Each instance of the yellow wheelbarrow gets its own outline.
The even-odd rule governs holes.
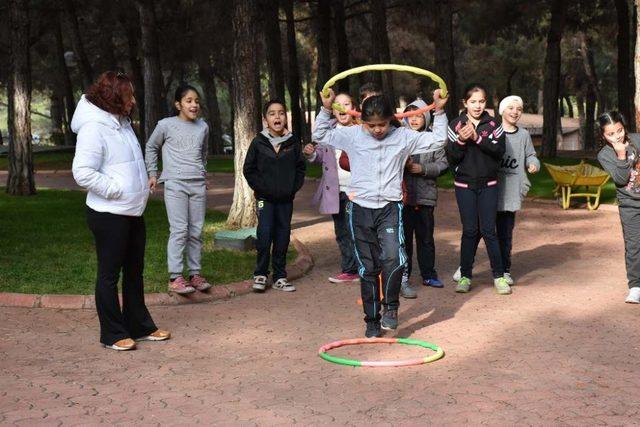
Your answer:
[[[586,197],[587,201],[587,206],[589,210],[594,210],[599,207],[602,188],[606,184],[610,177],[604,170],[589,164],[582,161],[578,165],[562,166],[544,163],[556,185],[554,189],[554,195],[561,198],[561,204],[563,209],[568,209],[572,198],[581,197]],[[583,192],[578,192],[580,186],[585,188]]]

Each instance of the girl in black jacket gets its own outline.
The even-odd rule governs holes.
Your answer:
[[[471,286],[472,270],[476,248],[476,241],[480,234],[484,240],[489,257],[494,279],[494,285],[498,294],[510,294],[511,290],[505,279],[499,244],[496,232],[496,216],[498,197],[497,181],[500,162],[505,151],[505,137],[503,129],[496,120],[485,111],[487,92],[481,85],[473,84],[466,87],[463,101],[464,109],[461,115],[450,122],[448,132],[447,156],[454,175],[456,197],[463,227],[461,242],[461,277],[456,287],[456,292],[464,293],[469,292]]]

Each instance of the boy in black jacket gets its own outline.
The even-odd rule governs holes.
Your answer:
[[[290,240],[291,222],[295,193],[303,186],[306,166],[299,139],[287,129],[286,107],[283,101],[271,100],[263,107],[263,118],[267,127],[253,139],[247,153],[243,169],[243,173],[249,185],[254,191],[257,203],[258,224],[257,229],[257,262],[254,278],[253,291],[262,292],[266,289],[270,257],[272,257],[273,277],[273,288],[288,292],[295,291],[295,287],[287,281],[286,266],[286,256]]]

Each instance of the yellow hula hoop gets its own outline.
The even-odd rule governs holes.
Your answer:
[[[323,95],[327,96],[329,88],[335,85],[336,82],[354,74],[370,71],[393,71],[408,72],[429,78],[438,84],[441,91],[441,96],[446,97],[448,92],[446,84],[443,79],[434,73],[427,70],[412,66],[393,64],[370,64],[346,70],[335,75],[326,82],[322,89]],[[339,105],[338,111],[345,110],[338,104],[334,104],[334,107]]]

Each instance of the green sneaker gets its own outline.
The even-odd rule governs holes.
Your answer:
[[[499,278],[494,279],[494,286],[496,290],[496,292],[500,295],[507,295],[512,293],[511,287],[509,285],[507,280],[503,277],[499,277]]]
[[[469,278],[465,277],[461,277],[458,281],[457,286],[456,284],[455,292],[460,293],[468,293],[471,287],[471,281]]]

